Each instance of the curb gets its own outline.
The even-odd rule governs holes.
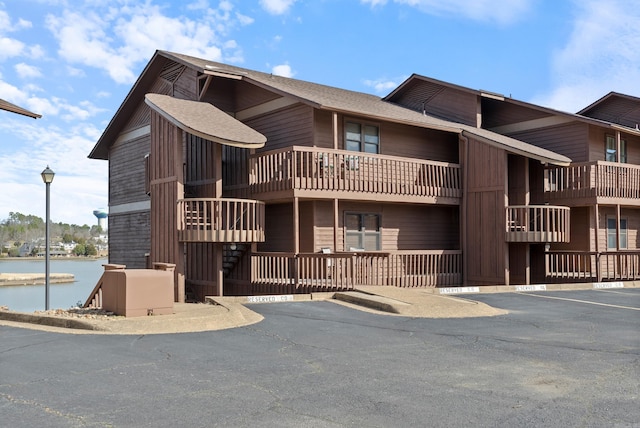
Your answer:
[[[91,324],[78,319],[55,317],[51,316],[30,314],[17,312],[10,312],[0,311],[0,320],[49,326],[54,327],[98,331],[102,330]]]

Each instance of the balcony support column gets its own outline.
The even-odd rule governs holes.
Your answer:
[[[338,252],[338,238],[339,216],[339,200],[334,198],[333,203],[333,238],[334,252]]]
[[[338,124],[338,114],[337,112],[333,112],[332,117],[332,121],[333,141],[333,149],[337,150],[339,145],[338,142],[339,141],[338,134],[339,136],[338,129],[339,129]]]
[[[293,207],[293,227],[294,249],[294,254],[298,254],[300,251],[300,245],[299,222],[299,198],[294,196]]]

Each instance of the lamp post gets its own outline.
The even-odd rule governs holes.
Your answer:
[[[45,233],[46,237],[45,252],[45,310],[49,310],[49,302],[50,268],[50,185],[54,178],[55,174],[47,165],[46,169],[42,171],[41,175],[46,187],[46,214]]]

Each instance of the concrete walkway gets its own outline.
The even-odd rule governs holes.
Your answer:
[[[634,282],[596,283],[520,286],[456,287],[446,288],[404,288],[377,286],[361,286],[352,291],[279,296],[233,297],[208,297],[206,303],[195,304],[185,303],[174,303],[174,314],[129,318],[111,315],[95,310],[56,310],[45,312],[23,313],[0,309],[0,324],[78,334],[163,334],[219,330],[253,324],[263,320],[262,316],[249,309],[244,305],[261,302],[278,304],[276,302],[322,300],[350,306],[359,310],[373,311],[378,313],[411,317],[442,318],[482,317],[504,315],[506,311],[464,297],[465,294],[518,292],[538,292],[564,290],[616,288],[640,288],[640,281]]]

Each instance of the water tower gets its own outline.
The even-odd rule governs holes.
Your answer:
[[[104,209],[97,209],[93,211],[93,214],[97,217],[98,221],[98,225],[102,228],[103,231],[106,231],[108,227],[107,222],[108,212]]]

